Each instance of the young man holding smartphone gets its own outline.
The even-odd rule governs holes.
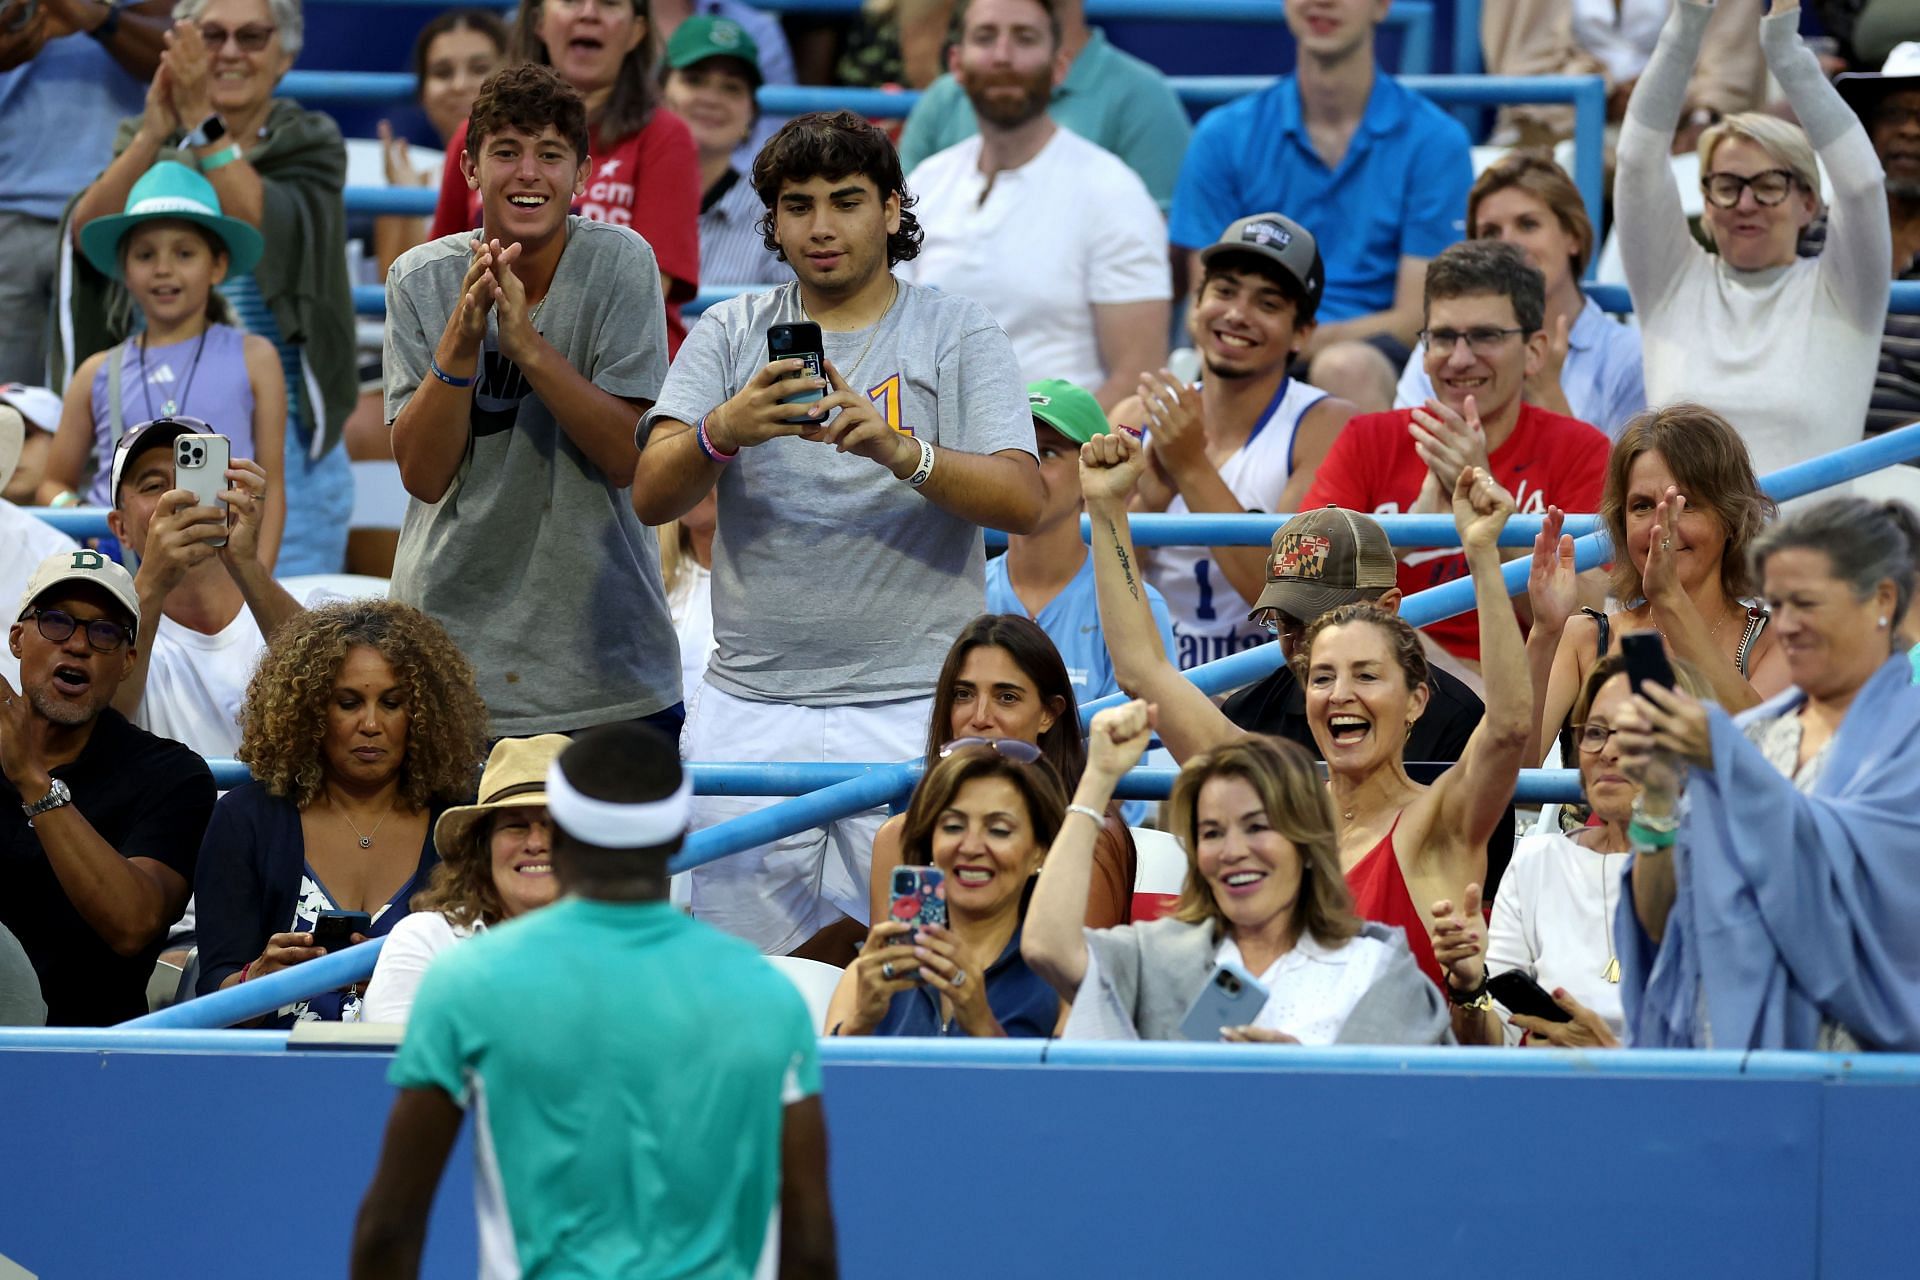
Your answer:
[[[1029,410],[1008,338],[979,303],[900,282],[891,268],[918,252],[919,234],[896,154],[884,134],[851,112],[805,114],[788,123],[759,154],[753,172],[767,244],[794,267],[795,282],[710,309],[687,339],[642,430],[632,503],[649,524],[676,518],[717,485],[720,511],[713,564],[714,657],[684,745],[691,759],[888,761],[924,753],[932,689],[953,635],[985,606],[981,524],[1024,534],[1038,521],[1044,501]],[[876,810],[696,869],[692,884],[694,914],[776,953],[790,953],[849,916],[860,925],[822,938],[808,953],[844,964],[865,923],[872,838],[883,816]],[[822,330],[825,378],[802,376],[803,358],[770,359],[769,330],[812,321]],[[696,804],[696,826],[761,808],[762,800],[711,796]],[[782,403],[818,391],[810,404]]]
[[[621,491],[635,471],[634,426],[659,392],[666,369],[667,338],[658,267],[647,243],[629,229],[568,214],[590,171],[585,107],[578,93],[544,66],[523,63],[490,77],[472,107],[462,170],[482,198],[483,230],[445,236],[402,255],[389,273],[385,359],[387,412],[402,480],[412,496],[397,551],[391,594],[441,620],[474,665],[496,736],[527,736],[645,717],[674,732],[681,718],[678,650],[659,571],[657,543]]]

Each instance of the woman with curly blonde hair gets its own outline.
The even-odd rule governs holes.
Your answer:
[[[470,795],[485,744],[486,714],[470,665],[438,622],[410,606],[384,600],[355,600],[304,612],[276,633],[249,686],[238,757],[251,766],[255,780],[222,796],[202,844],[195,885],[200,939],[200,995],[325,955],[328,931],[343,929],[356,941],[389,933],[438,861],[430,834],[439,812]],[[286,1006],[272,1022],[281,1027],[300,1020],[359,1020],[358,995],[335,991]]]
[[[475,803],[446,810],[434,824],[434,843],[440,858],[425,889],[412,899],[412,911],[394,927],[382,949],[366,993],[362,1017],[369,1022],[405,1024],[425,970],[441,951],[496,924],[552,903],[560,894],[551,859],[552,826],[547,811],[546,780],[550,767],[571,741],[567,736],[556,734],[498,741],[488,758]]]

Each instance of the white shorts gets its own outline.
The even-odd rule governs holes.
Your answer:
[[[873,839],[888,813],[877,807],[696,868],[687,873],[691,915],[757,945],[766,954],[787,954],[844,915],[866,924]],[[925,749],[933,698],[826,707],[798,706],[745,700],[706,684],[689,713],[681,750],[688,760],[716,762],[890,762],[921,757]],[[698,796],[694,802],[692,829],[699,830],[778,802],[778,797]]]

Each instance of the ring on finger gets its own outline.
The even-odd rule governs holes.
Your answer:
[[[883,978],[890,981],[895,979],[896,975],[892,961],[885,961],[881,967],[881,971]]]
[[[966,980],[966,973],[962,970],[956,968],[950,984],[956,987],[964,984]]]

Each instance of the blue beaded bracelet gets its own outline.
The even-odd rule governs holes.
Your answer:
[[[478,379],[477,372],[473,375],[462,378],[449,374],[440,367],[437,362],[437,357],[430,358],[430,369],[433,375],[444,383],[457,388],[468,388],[474,386]]]

